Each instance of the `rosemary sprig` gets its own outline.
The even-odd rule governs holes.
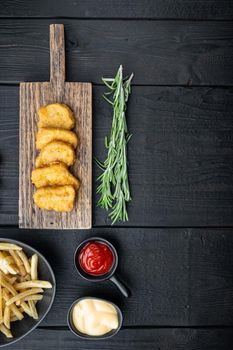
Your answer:
[[[131,81],[133,77],[133,73],[129,78],[123,79],[123,70],[121,65],[114,79],[104,78],[102,80],[109,90],[103,96],[108,103],[110,103],[113,109],[113,114],[112,125],[109,139],[105,136],[105,146],[108,151],[106,159],[103,163],[96,159],[96,163],[100,167],[102,171],[101,175],[97,179],[98,183],[97,192],[100,196],[98,203],[99,206],[107,210],[111,209],[109,216],[110,216],[113,225],[117,221],[128,221],[128,216],[126,204],[131,200],[127,167],[127,144],[130,138],[128,131],[125,112],[126,112],[128,98],[131,91]]]

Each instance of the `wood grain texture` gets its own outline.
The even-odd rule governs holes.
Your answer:
[[[233,260],[233,229],[182,229],[110,228],[98,228],[89,232],[85,231],[61,231],[4,229],[0,229],[0,237],[14,238],[31,245],[40,251],[50,262],[55,274],[57,283],[57,291],[55,301],[51,310],[41,325],[46,326],[66,326],[66,314],[72,302],[79,297],[90,295],[105,298],[114,302],[121,307],[124,317],[124,326],[131,327],[152,326],[180,326],[184,327],[193,326],[233,326],[233,284],[232,280]],[[97,235],[109,239],[119,252],[119,264],[117,272],[120,278],[126,283],[132,294],[130,298],[125,299],[111,282],[107,282],[97,284],[86,281],[79,277],[73,263],[73,255],[78,244],[85,238]]]
[[[65,76],[64,38],[63,27],[56,25],[51,27],[51,78],[50,82],[40,83],[20,83],[20,125],[19,148],[20,152],[19,161],[19,227],[24,228],[59,228],[63,229],[72,228],[90,228],[92,224],[92,119],[92,104],[91,83],[72,83],[64,82]],[[35,165],[36,151],[35,138],[37,130],[38,118],[37,112],[40,107],[47,104],[56,102],[67,104],[72,110],[76,118],[76,123],[74,131],[78,134],[79,144],[77,151],[77,160],[72,168],[72,173],[82,182],[76,198],[75,208],[72,212],[66,213],[58,213],[54,211],[48,211],[39,209],[33,202],[33,194],[35,189],[31,182],[31,172]]]
[[[61,90],[60,93],[63,94],[65,78],[65,45],[64,30],[64,26],[60,24],[53,24],[55,25],[50,25],[50,82],[55,86],[53,87],[56,91],[56,95],[57,94],[59,93],[57,91]]]
[[[95,83],[101,83],[101,77],[112,77],[121,63],[124,67],[126,75],[134,72],[133,84],[168,85],[233,85],[233,22],[193,21],[132,21],[118,20],[113,21],[107,20],[102,21],[94,20],[63,20],[66,27],[67,81],[91,81]],[[23,20],[6,20],[0,22],[0,49],[1,53],[0,68],[0,82],[39,81],[49,81],[49,44],[48,27],[50,20]]]
[[[129,207],[129,215],[130,221],[124,225],[131,226],[233,226],[233,195],[232,172],[233,165],[232,142],[233,119],[232,115],[233,107],[233,88],[191,88],[169,87],[134,87],[130,98],[127,116],[130,131],[133,135],[129,144],[129,167],[130,181],[133,199]],[[0,86],[0,158],[1,162],[0,171],[0,216],[1,224],[10,225],[17,225],[18,187],[18,86]],[[93,95],[93,106],[95,113],[93,124],[94,155],[102,160],[105,154],[104,143],[104,136],[109,132],[111,124],[111,109],[101,96],[105,88],[94,86]],[[110,225],[106,212],[96,206],[97,199],[96,192],[96,178],[99,173],[98,169],[94,164],[93,183],[93,226],[99,226]]]
[[[226,19],[228,20],[233,18],[233,5],[231,0],[142,0],[72,0],[40,0],[40,3],[36,0],[31,0],[27,2],[24,0],[2,0],[0,3],[0,17],[46,17],[53,18],[58,17],[99,18],[103,19],[108,18],[130,18],[153,19]]]
[[[33,350],[40,350],[42,344],[46,344],[46,350],[56,350],[75,350],[79,349],[86,350],[117,350],[115,349],[124,350],[127,348],[129,350],[205,350],[209,349],[214,350],[232,349],[233,335],[232,329],[179,329],[175,328],[171,329],[165,329],[123,329],[113,338],[103,341],[87,341],[81,340],[76,337],[68,330],[56,329],[52,330],[48,329],[38,329],[16,344],[9,347],[13,350],[31,350],[33,346]]]

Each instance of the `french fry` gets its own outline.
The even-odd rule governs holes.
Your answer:
[[[13,337],[11,331],[10,330],[6,328],[4,324],[0,324],[0,331],[8,338],[12,338]]]
[[[8,306],[17,301],[20,300],[25,297],[29,295],[37,294],[43,292],[43,289],[39,288],[32,288],[30,289],[29,289],[21,293],[16,294],[16,295],[11,298],[6,302],[6,306]]]
[[[22,314],[24,311],[24,310],[21,305],[19,308],[19,310]]]
[[[19,266],[19,269],[20,275],[24,277],[27,273],[25,268],[24,265],[20,265],[22,266]]]
[[[9,307],[13,314],[18,320],[22,320],[24,317],[23,313],[19,311],[19,310],[15,304],[11,304]]]
[[[17,265],[19,272],[19,273],[21,276],[25,276],[27,272],[26,272],[23,262],[15,251],[11,250],[9,251],[14,260],[16,265]]]
[[[30,308],[26,302],[22,302],[21,304],[23,312],[25,312],[27,314],[31,317],[32,317],[31,309]]]
[[[17,251],[17,253],[21,260],[22,260],[27,273],[30,273],[31,269],[29,261],[25,253],[21,250],[22,251]]]
[[[1,266],[0,264],[0,269],[5,275],[8,274],[8,270],[7,270],[6,266]]]
[[[22,282],[20,283],[16,283],[14,286],[16,290],[18,290],[30,288],[41,288],[48,289],[52,288],[52,287],[51,283],[47,281],[37,280],[31,280],[29,281]]]
[[[22,247],[19,246],[14,244],[2,242],[0,242],[0,250],[3,251],[7,251],[11,250],[22,251]]]
[[[4,315],[3,320],[4,320],[4,324],[9,330],[10,328],[10,307],[8,306],[6,306],[4,311]]]
[[[0,273],[0,320],[4,319],[3,318],[3,314],[2,305],[3,307],[2,302],[2,285],[1,284],[2,276]]]
[[[9,252],[10,254],[13,258],[15,262],[15,263],[18,267],[22,265],[23,265],[23,263],[21,259],[19,257],[14,250],[10,250]]]
[[[6,252],[0,252],[0,268],[6,275],[6,273],[17,274],[18,272],[18,271],[17,267],[14,267],[14,261],[13,257],[7,254],[3,254]]]
[[[23,275],[21,275],[19,276],[17,282],[17,283],[24,282],[25,282],[27,273],[26,274],[26,270],[24,268],[25,271],[24,277]],[[25,268],[23,266],[21,267]]]
[[[1,251],[0,254],[0,270],[4,272],[6,275],[8,272],[5,260],[4,259],[5,257]]]
[[[28,315],[34,319],[38,319],[38,313],[36,307],[37,302],[43,298],[44,289],[53,287],[50,282],[38,279],[38,257],[36,253],[29,259],[21,247],[10,243],[0,242],[0,330],[6,337],[11,338],[12,336],[11,329],[11,322],[23,320],[24,316],[24,313]]]
[[[9,278],[8,282],[12,285],[16,282],[17,278],[18,277],[12,277],[10,278]]]
[[[15,267],[12,266],[8,264],[7,267],[8,273],[15,275],[18,274],[19,270]]]
[[[10,275],[6,275],[5,273],[4,278],[5,280],[11,284],[14,284],[17,279],[17,277],[15,276],[11,277]]]
[[[19,283],[31,280],[31,277],[29,273],[28,275],[25,270],[25,274],[26,273],[24,276],[19,276],[19,280],[16,282]]]
[[[7,264],[12,265],[10,264],[14,264],[14,260],[12,256],[8,255],[10,256],[5,256],[4,259],[5,260]]]
[[[10,328],[10,309],[7,305],[4,310],[4,314],[3,321],[4,319],[4,324],[9,330]]]
[[[19,299],[16,303],[15,302],[16,306],[20,306],[22,302],[32,300],[35,302],[36,305],[36,302],[43,299],[43,295],[41,294],[36,294],[34,295],[30,295],[25,297],[20,300]]]
[[[24,281],[21,282],[27,281],[30,281],[31,279],[31,275],[30,274],[26,274],[25,279],[24,277]]]
[[[32,254],[31,261],[31,279],[33,280],[37,280],[38,278],[38,256],[39,255],[35,254],[33,256]]]
[[[15,317],[19,320],[23,319],[24,317],[22,313],[16,306],[15,304],[12,304],[9,306],[10,310]],[[7,290],[5,289],[3,289],[3,297],[6,302],[8,299],[9,301],[10,297]]]
[[[14,296],[18,294],[14,287],[3,278],[3,275],[0,281],[1,285],[2,286],[4,287]]]
[[[14,322],[19,320],[16,316],[12,316],[10,320],[10,322]]]
[[[39,294],[34,294],[36,295],[31,295],[24,297],[26,298],[20,299],[23,301],[28,301],[32,300],[34,301],[38,301],[43,299],[43,295]]]
[[[38,319],[38,314],[33,300],[29,300],[28,302],[31,312],[33,319]]]
[[[2,288],[2,298],[6,301],[10,299],[9,293],[8,292],[6,288]]]

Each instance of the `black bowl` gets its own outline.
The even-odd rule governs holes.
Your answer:
[[[74,264],[79,275],[85,279],[94,282],[101,282],[106,280],[110,278],[115,272],[118,265],[118,255],[115,248],[114,247],[109,241],[103,238],[94,236],[87,239],[86,239],[79,244],[75,251],[74,256]],[[78,259],[80,253],[83,248],[87,243],[91,242],[94,241],[105,244],[111,251],[113,255],[113,262],[112,266],[108,272],[102,275],[92,275],[85,272],[80,265]]]
[[[38,278],[42,280],[46,280],[50,282],[54,287],[50,289],[45,289],[43,295],[43,299],[39,301],[36,306],[37,308],[39,319],[35,320],[25,314],[24,313],[25,317],[20,321],[16,321],[11,323],[11,329],[13,338],[7,338],[0,332],[0,348],[14,343],[18,341],[24,337],[36,328],[42,321],[49,311],[53,303],[55,295],[56,287],[56,283],[54,274],[52,269],[50,265],[43,255],[33,248],[19,241],[6,238],[0,238],[0,242],[6,242],[16,244],[22,247],[28,257],[29,257],[36,253],[38,256]]]
[[[87,296],[88,297],[83,297],[78,299],[74,301],[69,310],[67,316],[67,322],[70,329],[77,337],[88,340],[102,340],[110,338],[117,334],[121,328],[123,320],[123,316],[121,311],[119,307],[115,304],[105,299],[95,297],[91,297]],[[114,329],[104,335],[100,336],[91,336],[83,333],[77,330],[73,323],[72,317],[72,313],[74,306],[80,301],[84,299],[95,299],[107,302],[113,305],[117,312],[119,325],[118,323],[118,329]]]

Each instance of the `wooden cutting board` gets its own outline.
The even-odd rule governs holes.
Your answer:
[[[92,220],[92,87],[91,83],[65,82],[65,57],[64,26],[61,24],[52,24],[50,27],[50,82],[24,82],[20,83],[20,117],[19,140],[19,228],[54,229],[87,229],[91,228]],[[75,207],[73,211],[68,213],[60,213],[40,209],[33,203],[33,195],[35,188],[31,182],[31,172],[35,165],[35,159],[37,154],[36,145],[36,138],[38,118],[38,109],[44,105],[57,102],[66,104],[73,110],[76,120],[76,125],[74,130],[77,134],[79,139],[79,144],[77,148],[77,159],[71,171],[81,182],[81,186],[77,194]]]

